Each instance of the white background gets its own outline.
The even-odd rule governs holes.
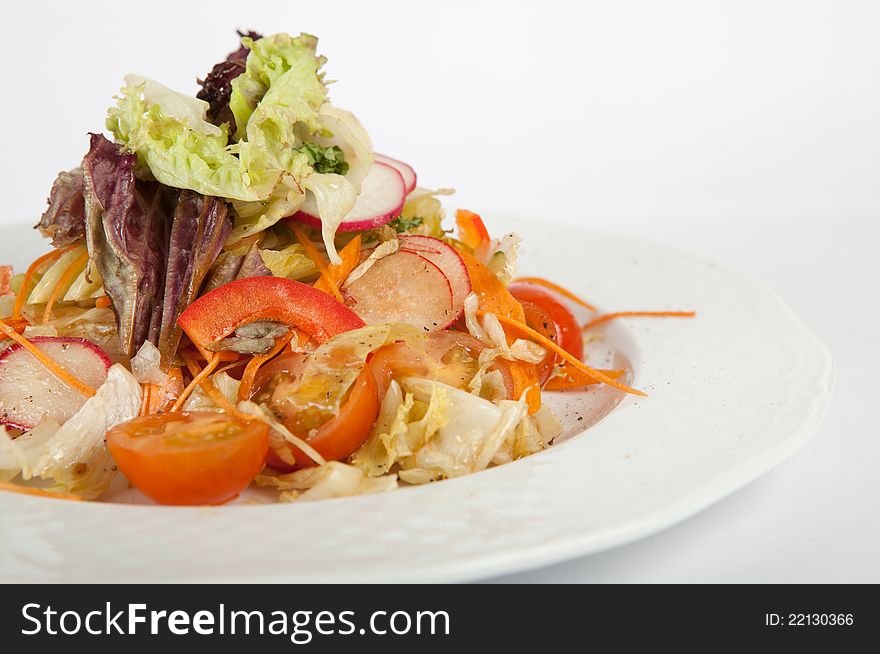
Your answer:
[[[880,440],[874,372],[879,364],[877,295],[880,198],[880,2],[820,2],[442,2],[145,2],[18,3],[5,11],[4,57],[0,58],[3,198],[1,224],[36,223],[56,171],[76,165],[87,147],[86,131],[101,131],[105,110],[127,72],[137,72],[185,92],[236,44],[234,28],[319,34],[335,104],[353,110],[371,133],[376,149],[412,162],[425,185],[457,187],[456,204],[490,215],[506,211],[530,216],[565,236],[565,223],[657,239],[763,280],[780,292],[834,352],[838,374],[833,405],[818,435],[790,460],[735,495],[681,525],[639,543],[546,569],[504,578],[515,581],[880,581],[880,474]]]

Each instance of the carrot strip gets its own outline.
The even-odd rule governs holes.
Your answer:
[[[331,276],[330,272],[325,261],[320,253],[299,225],[291,224],[291,228],[300,244],[302,245],[306,253],[316,266],[329,289],[331,294],[342,304],[343,299]]]
[[[73,494],[57,492],[38,488],[22,486],[7,482],[0,482],[0,491],[6,491],[35,496],[46,497],[57,499],[76,501],[82,501],[82,497]]]
[[[180,367],[176,366],[170,366],[166,372],[167,378],[163,384],[159,385],[152,385],[147,412],[148,415],[167,412],[179,396],[184,388],[184,378]]]
[[[97,298],[95,302],[95,308],[105,308],[111,306],[111,301],[108,295],[104,295]]]
[[[201,385],[203,381],[208,380],[208,386],[213,386],[208,378],[212,372],[216,369],[221,360],[219,356],[216,352],[205,367],[195,375],[190,383],[184,390],[175,402],[170,411],[175,412],[180,410],[189,396],[197,386]],[[189,367],[188,359],[184,354],[184,359]],[[208,392],[203,384],[202,389]]]
[[[95,396],[96,390],[78,379],[50,358],[41,350],[22,335],[18,334],[16,330],[0,319],[0,330],[8,337],[15,342],[19,344],[33,356],[46,368],[60,380],[84,395],[90,397]]]
[[[624,317],[675,317],[690,318],[695,316],[697,312],[691,311],[625,311],[621,312],[615,312],[602,315],[595,318],[583,325],[582,329],[587,330],[614,319]]]
[[[150,399],[151,399],[153,384],[151,383],[141,384],[142,390],[142,398],[141,407],[138,415],[141,416],[149,415]]]
[[[360,252],[362,244],[362,240],[361,235],[356,235],[339,253],[341,259],[341,263],[328,265],[328,275],[323,275],[315,282],[314,287],[330,294],[336,294],[344,281],[358,265],[360,261]]]
[[[79,246],[73,245],[66,248],[58,250],[54,250],[34,260],[28,268],[25,273],[14,304],[12,316],[13,319],[19,318],[27,296],[30,292],[30,287],[32,279],[37,270],[45,263],[49,262],[53,262],[69,251]]]
[[[492,271],[475,257],[463,251],[458,252],[466,267],[471,282],[472,292],[478,296],[478,308],[483,311],[489,312],[522,322],[525,322],[525,314],[522,306],[511,294],[507,288]]]
[[[210,369],[210,363],[205,369],[200,371],[198,366],[194,359],[184,354],[182,357],[188,369],[193,376],[195,380],[202,376],[200,384],[202,389],[216,405],[226,412],[239,418],[248,421],[254,419],[254,417],[241,412],[224,397],[214,385],[211,379],[207,378],[203,375],[204,371]],[[217,361],[215,357],[212,361]]]
[[[27,326],[29,325],[29,321],[25,318],[12,319],[10,318],[6,320],[8,326],[12,328],[18,333],[22,333]]]
[[[215,374],[219,374],[221,372],[225,372],[243,366],[245,366],[250,362],[243,359],[237,361],[229,363],[222,367],[218,368]]]
[[[537,277],[522,277],[515,280],[517,282],[531,283],[545,287],[556,292],[579,305],[591,311],[597,310],[593,305],[587,302],[575,294],[561,286],[543,278]]]
[[[544,388],[550,391],[564,390],[577,388],[581,388],[600,383],[593,378],[585,375],[579,371],[571,368],[566,362],[560,368],[559,374],[548,381]],[[621,378],[625,374],[626,370],[601,370],[599,371],[611,378],[616,380]]]
[[[456,224],[458,228],[459,240],[465,245],[473,250],[486,245],[490,242],[491,238],[480,216],[473,212],[463,209],[456,210]]]
[[[235,362],[241,359],[242,355],[236,352],[229,350],[223,350],[218,352],[214,352],[193,344],[193,346],[178,349],[181,356],[186,352],[191,356],[198,356],[202,359],[207,362],[216,354],[220,356],[220,362]]]
[[[647,396],[643,392],[616,381],[604,373],[589,366],[575,357],[548,338],[524,324],[501,315],[495,315],[501,323],[514,328],[546,348],[552,351],[569,363],[577,370],[594,379],[624,392],[640,396]],[[478,315],[484,315],[486,312],[478,311]]]
[[[247,365],[243,374],[239,388],[237,397],[238,401],[249,400],[256,375],[260,367],[279,353],[291,340],[296,332],[290,329],[285,335],[277,339],[274,346],[265,354],[254,356]]]
[[[87,263],[89,257],[88,252],[83,252],[81,256],[71,263],[63,272],[48,298],[45,310],[42,319],[43,324],[48,323],[51,317],[52,309],[61,294],[67,291],[71,284]]]

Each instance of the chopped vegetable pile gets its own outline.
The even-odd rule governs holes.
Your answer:
[[[557,284],[538,277],[516,278],[519,235],[491,236],[479,214],[459,209],[453,230],[446,230],[441,198],[452,191],[420,189],[412,166],[374,152],[368,134],[352,114],[330,104],[315,36],[240,34],[240,46],[206,75],[196,96],[179,93],[142,76],[129,74],[106,119],[107,135],[93,132],[81,163],[57,176],[37,227],[53,248],[20,273],[0,267],[0,490],[67,499],[99,500],[127,483],[157,503],[198,505],[228,503],[250,486],[283,502],[349,496],[462,476],[539,452],[551,445],[563,427],[544,402],[547,393],[602,385],[637,396],[626,370],[599,370],[584,361],[584,334],[617,317],[695,315],[678,311],[598,313],[594,306]],[[584,326],[575,317],[576,311],[591,312]]]

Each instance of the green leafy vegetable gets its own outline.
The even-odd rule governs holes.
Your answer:
[[[306,143],[296,149],[300,152],[306,154],[312,168],[318,173],[333,173],[341,175],[345,175],[349,169],[349,164],[345,161],[345,157],[341,147],[335,146],[323,147],[314,143]]]
[[[422,225],[424,221],[424,219],[418,216],[406,217],[400,216],[390,221],[389,226],[399,233],[406,232]]]
[[[233,81],[230,102],[241,141],[228,147],[225,127],[218,127],[207,121],[208,103],[176,93],[155,82],[136,76],[129,76],[115,106],[109,110],[107,126],[126,149],[137,153],[140,163],[147,166],[154,177],[163,184],[235,201],[240,219],[231,238],[233,242],[264,229],[297,210],[304,197],[302,181],[314,172],[307,153],[299,151],[303,137],[321,131],[319,111],[326,102],[326,90],[319,70],[325,59],[315,54],[316,38],[305,35],[294,38],[283,33],[254,41],[247,37],[242,41],[250,49],[245,72]]]
[[[279,250],[267,249],[260,249],[260,255],[264,263],[274,276],[284,277],[290,279],[299,280],[314,275],[317,271],[315,264],[305,253],[303,247],[297,243]]]
[[[273,114],[280,117],[275,110],[283,108],[283,113],[295,115],[297,122],[304,122],[311,132],[319,132],[318,111],[326,99],[326,90],[320,69],[327,60],[316,55],[317,38],[306,33],[296,37],[281,33],[256,40],[246,37],[242,38],[242,44],[250,50],[246,62],[245,72],[234,79],[231,85],[230,108],[234,116],[237,127],[236,138],[241,139],[252,136],[248,128],[254,113],[261,113],[258,122]],[[265,99],[273,110],[268,112],[266,107],[257,108]],[[283,106],[277,100],[285,100]]]

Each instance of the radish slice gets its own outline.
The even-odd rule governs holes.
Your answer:
[[[386,224],[400,214],[407,194],[405,183],[400,173],[394,167],[375,161],[361,186],[361,191],[353,208],[345,217],[339,227],[337,232],[358,231],[376,228]],[[299,212],[294,215],[294,219],[308,226],[320,229],[321,223],[314,197],[310,193]]]
[[[0,354],[0,423],[23,430],[31,429],[39,423],[43,416],[48,415],[61,425],[79,410],[86,401],[86,397],[57,378],[19,344],[13,344]],[[97,388],[105,382],[111,362],[105,351],[86,339],[53,337],[32,337],[30,341],[62,367],[93,388]]]
[[[401,174],[405,184],[407,194],[411,193],[415,188],[417,184],[417,177],[413,168],[407,164],[398,160],[378,153],[374,153],[374,160],[394,168]]]
[[[453,298],[453,321],[459,318],[463,311],[465,298],[471,291],[471,283],[467,269],[462,259],[453,247],[441,240],[430,236],[414,235],[402,235],[400,241],[402,250],[414,252],[434,263],[446,277],[452,290]]]
[[[449,280],[434,263],[414,252],[399,251],[376,261],[360,278],[343,288],[343,294],[348,305],[368,324],[403,323],[414,325],[427,332],[443,329],[454,321],[453,295]]]

